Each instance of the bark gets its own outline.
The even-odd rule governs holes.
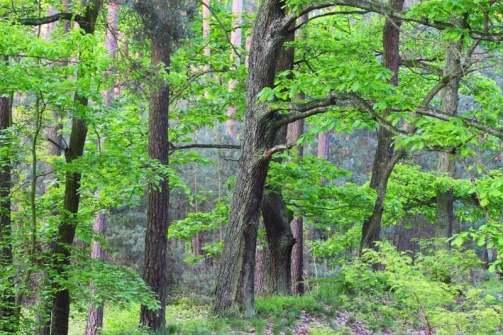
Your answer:
[[[12,229],[11,226],[11,202],[10,198],[11,186],[11,162],[10,155],[1,156],[0,167],[0,268],[5,269],[13,265],[13,258],[11,238]],[[15,304],[15,293],[10,289],[14,287],[13,277],[1,278],[6,284],[0,292],[0,333],[15,333],[18,325],[18,321],[17,310]],[[7,134],[11,124],[12,114],[11,101],[10,97],[0,97],[0,133],[2,136],[0,143],[0,148],[8,152],[10,147],[10,135]],[[8,58],[3,58],[6,63]]]
[[[104,304],[102,303],[97,306],[90,306],[88,320],[85,333],[87,335],[93,335],[100,334],[103,324]],[[95,233],[99,233],[105,236],[106,232],[108,213],[106,212],[99,212],[96,217],[95,222],[93,226],[93,230]],[[103,262],[105,261],[106,254],[101,242],[96,240],[92,242],[91,258],[98,259]],[[93,287],[92,292],[96,294],[96,290]]]
[[[140,323],[156,331],[162,329],[165,324],[165,317],[168,281],[168,270],[167,266],[168,252],[168,244],[167,235],[169,224],[168,214],[169,202],[168,176],[163,176],[156,186],[150,183],[148,193],[148,210],[147,227],[145,241],[145,265],[144,280],[156,294],[160,304],[160,309],[156,311],[150,310],[145,306],[141,306]],[[169,101],[169,87],[167,82],[163,81],[156,88],[152,88],[150,95],[149,112],[148,147],[149,157],[164,165],[168,165],[168,123]],[[152,36],[152,64],[169,67],[171,52],[171,40],[169,35],[165,34]]]
[[[286,207],[283,200],[280,189],[269,189],[264,195],[262,203],[262,212],[268,245],[269,257],[270,263],[269,272],[271,285],[270,290],[272,294],[283,296],[292,294],[291,283],[291,256],[292,248],[295,243],[286,211]],[[277,59],[276,72],[277,73],[293,69],[294,56],[294,52],[293,48],[286,49],[282,47]],[[287,129],[287,125],[283,125],[277,130],[272,146],[282,145],[286,143]],[[291,32],[285,41],[293,41],[295,35]]]
[[[270,257],[270,253],[268,249],[268,245],[267,241],[264,241],[258,245],[256,253],[256,269],[254,285],[255,285],[255,294],[258,296],[271,296],[271,286]],[[263,220],[260,220],[260,228],[265,228],[264,225]]]
[[[454,222],[455,220],[454,209],[453,188],[447,189],[438,188],[436,197],[437,201],[437,207],[435,225],[435,236],[441,238],[448,238],[452,236]],[[459,99],[459,88],[460,78],[459,76],[452,79],[443,89],[440,94],[441,100],[441,109],[446,115],[453,116],[457,115]],[[463,40],[461,39],[456,42],[448,43],[445,52],[445,56],[443,68],[444,77],[462,71],[461,58],[462,46]],[[437,171],[439,176],[453,177],[455,170],[455,165],[450,152],[439,152],[439,157]],[[453,23],[463,24],[453,18]]]
[[[362,237],[360,247],[360,251],[367,248],[375,248],[375,242],[380,240],[380,233],[383,210],[383,205],[386,194],[388,180],[394,166],[404,153],[402,149],[394,154],[394,148],[392,138],[393,134],[382,126],[379,126],[378,133],[378,142],[375,154],[370,185],[370,187],[376,190],[377,196],[372,215],[364,220],[362,230]],[[393,75],[390,81],[394,86],[398,86],[399,56],[399,42],[401,21],[391,19],[389,16],[386,20],[383,31],[383,66],[391,70]],[[395,11],[399,12],[403,10],[404,0],[392,0],[391,5]],[[386,117],[388,113],[385,111],[382,117]]]
[[[303,282],[304,278],[303,274],[304,262],[304,256],[303,258],[304,248],[303,223],[303,217],[297,217],[292,220],[290,224],[293,236],[296,242],[293,247],[291,257],[292,292],[296,295],[302,295],[304,292],[304,284]],[[298,120],[293,123],[288,125],[287,138],[287,143],[295,143],[300,137],[304,131],[304,120]],[[302,158],[303,154],[303,146],[297,146],[295,147],[298,151],[297,156]],[[302,96],[297,96],[301,101],[306,97]]]
[[[291,263],[291,254],[293,246],[295,243],[291,229],[282,195],[276,190],[268,190],[264,195],[262,205],[262,213],[266,230],[266,234],[270,260],[270,277],[271,293],[275,295],[284,296],[292,294]]]
[[[59,225],[56,239],[54,269],[56,277],[52,280],[55,293],[52,306],[52,318],[51,335],[64,335],[68,334],[68,329],[70,306],[70,294],[68,288],[63,284],[69,277],[68,273],[70,265],[70,251],[74,239],[77,222],[77,217],[80,199],[80,193],[79,193],[81,174],[73,172],[68,172],[66,176],[64,202],[64,208],[62,212],[62,219]],[[72,125],[69,146],[65,153],[66,162],[69,163],[82,156],[87,133],[86,119],[75,115],[72,120]],[[102,0],[95,0],[86,7],[83,24],[80,25],[85,34],[93,34],[95,29],[95,24],[102,5]],[[76,110],[85,108],[88,104],[88,98],[75,93],[74,101]]]
[[[274,114],[268,111],[266,103],[257,101],[257,95],[264,87],[273,87],[276,62],[283,40],[286,36],[286,27],[280,24],[285,15],[280,2],[273,0],[265,0],[258,12],[254,29],[249,59],[249,72],[247,84],[246,111],[241,156],[239,161],[236,182],[233,192],[233,199],[225,235],[216,289],[216,296],[213,308],[214,315],[222,316],[242,314],[248,317],[254,315],[254,283],[256,242],[259,214],[270,156],[265,154],[270,149],[275,137]]]
[[[296,295],[301,295],[305,293],[304,279],[305,281],[304,272],[304,225],[302,217],[296,217],[290,223],[293,236],[296,242],[292,248],[291,263],[292,293]],[[287,143],[296,143],[304,131],[304,120],[300,119],[288,125],[287,134]],[[298,25],[308,22],[308,15],[304,15],[298,19]],[[297,156],[302,158],[304,153],[303,146],[295,146],[298,152]],[[296,97],[300,100],[305,100],[305,93],[299,93]]]

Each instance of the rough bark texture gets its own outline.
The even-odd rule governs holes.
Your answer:
[[[392,170],[398,159],[392,159],[400,157],[394,157],[394,150],[392,137],[392,133],[387,130],[383,127],[379,125],[378,134],[378,142],[375,154],[370,187],[376,190],[377,197],[371,217],[365,219],[363,223],[360,250],[367,248],[373,248],[375,244],[380,238],[381,221],[383,212],[383,205],[386,194],[388,180]],[[392,71],[393,75],[390,81],[392,85],[398,86],[399,54],[399,44],[400,28],[401,22],[397,20],[393,20],[388,17],[385,23],[383,33],[383,66]],[[391,4],[395,11],[402,11],[405,0],[391,0]],[[383,117],[387,117],[387,112],[384,112]]]
[[[454,221],[455,219],[453,201],[453,188],[447,190],[439,188],[437,191],[437,203],[435,235],[440,238],[447,238],[452,236]],[[455,76],[440,93],[441,101],[441,107],[444,113],[453,116],[457,115],[459,99],[458,89],[459,91],[460,76]],[[462,38],[460,41],[447,44],[443,68],[443,72],[444,76],[451,75],[462,71],[461,59],[462,45]],[[438,175],[452,177],[455,171],[455,165],[450,152],[439,152],[439,157],[437,171]],[[452,19],[453,23],[462,24],[462,22]]]
[[[88,320],[85,333],[87,335],[93,335],[100,334],[100,331],[103,326],[103,320],[104,306],[102,302],[99,306],[90,306]],[[106,229],[107,225],[108,213],[106,212],[99,212],[96,217],[93,227],[94,232],[102,234],[104,237],[106,234]],[[91,254],[91,258],[98,259],[103,262],[105,261],[106,253],[102,246],[102,242],[98,241],[93,241],[92,246]],[[97,292],[93,287],[92,292]]]
[[[280,189],[269,189],[264,195],[262,203],[262,212],[268,245],[270,264],[269,263],[271,293],[276,295],[283,296],[292,294],[291,283],[291,256],[292,248],[295,243],[286,211],[286,207],[283,200]],[[282,47],[277,59],[276,70],[277,73],[293,69],[294,53],[293,48],[286,49]],[[287,129],[287,124],[277,130],[272,146],[280,145],[286,143]],[[292,32],[284,41],[293,41],[294,37]]]
[[[274,115],[268,112],[265,103],[257,102],[257,95],[264,87],[273,87],[276,62],[282,42],[286,35],[280,23],[285,14],[280,2],[272,0],[267,0],[260,6],[255,25],[249,59],[249,72],[247,84],[246,110],[241,157],[239,163],[228,224],[225,235],[216,289],[216,296],[213,310],[214,314],[221,316],[240,314],[247,316],[254,316],[254,288],[255,254],[259,213],[269,161],[264,154],[270,147],[274,140],[275,135],[274,122]]]
[[[265,191],[262,206],[262,213],[265,227],[269,253],[270,253],[270,282],[272,294],[281,296],[292,295],[291,282],[291,256],[292,248],[295,243],[288,218],[283,198],[276,190]]]
[[[9,156],[1,157],[0,172],[0,268],[4,269],[12,265],[13,259],[11,237],[11,212],[10,208],[11,204],[10,198],[11,184],[11,161]],[[11,278],[2,278],[2,282],[6,280],[6,284],[0,292],[0,333],[15,333],[17,326],[17,321],[15,301],[15,294],[10,288],[14,286]],[[2,136],[0,143],[0,147],[3,150],[10,147],[10,136],[6,134],[11,124],[11,102],[9,97],[0,97],[0,133]]]
[[[304,263],[304,259],[303,254],[304,250],[303,217],[297,217],[292,220],[290,224],[293,236],[296,242],[292,248],[291,261],[292,293],[296,295],[300,295],[304,293],[304,282],[303,284],[304,277],[303,273]],[[287,138],[287,143],[295,143],[304,132],[304,120],[300,120],[288,125]],[[297,156],[302,157],[303,155],[303,146],[297,146],[295,147],[298,151]],[[297,96],[301,101],[305,98],[302,96]]]
[[[303,272],[304,266],[304,245],[303,222],[303,217],[297,217],[292,220],[290,224],[293,236],[296,242],[292,248],[291,259],[291,269],[292,289],[292,293],[296,295],[301,295],[305,292],[304,285],[304,276]],[[304,120],[302,119],[288,125],[286,143],[296,143],[304,131]],[[306,23],[308,19],[308,15],[303,15],[297,20],[297,24],[302,24]],[[294,147],[296,148],[298,157],[303,157],[303,147],[298,145]],[[300,93],[295,97],[301,101],[305,99],[305,93]],[[302,37],[298,30],[295,37],[297,39],[302,38]]]
[[[54,265],[55,277],[52,281],[56,293],[53,300],[52,311],[52,318],[51,335],[67,335],[70,309],[70,294],[68,288],[60,284],[65,282],[68,277],[68,272],[70,265],[70,252],[73,242],[75,234],[80,197],[79,193],[81,174],[70,172],[66,174],[64,204],[64,208],[62,216],[62,220],[59,226],[56,240]],[[66,162],[69,163],[82,156],[87,133],[86,119],[82,117],[82,109],[88,105],[88,98],[80,95],[76,93],[74,98],[76,114],[72,119],[72,125],[69,146],[65,153]],[[81,26],[85,34],[93,34],[97,17],[102,5],[102,0],[96,0],[89,4],[85,11],[85,23]]]
[[[147,226],[145,242],[145,265],[144,280],[156,294],[160,304],[160,309],[156,311],[149,310],[146,306],[142,306],[140,318],[142,324],[155,331],[163,328],[165,324],[165,317],[168,281],[168,244],[167,235],[169,224],[168,214],[169,202],[169,190],[167,176],[163,176],[157,185],[150,184],[148,194],[148,209]],[[169,101],[169,88],[168,83],[164,81],[151,90],[150,96],[149,115],[148,144],[149,157],[156,160],[163,165],[168,165],[168,123]],[[170,64],[171,46],[171,39],[167,36],[153,36],[152,41],[152,63],[156,65],[163,63],[167,68]]]

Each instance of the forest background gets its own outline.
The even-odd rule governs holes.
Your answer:
[[[260,3],[150,0],[131,2],[92,0],[80,2],[1,0],[0,89],[0,263],[0,333],[51,334],[209,333],[227,333],[252,328],[254,332],[357,333],[362,327],[374,333],[491,334],[502,333],[503,298],[499,277],[502,270],[503,146],[501,59],[503,4],[495,0],[365,1],[349,0],[316,2],[264,0]],[[311,320],[307,330],[294,322]],[[107,308],[111,316],[103,322]]]

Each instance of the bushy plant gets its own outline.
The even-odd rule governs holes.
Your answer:
[[[398,252],[390,243],[379,243],[379,251],[367,250],[362,258],[344,266],[335,277],[319,281],[320,289],[319,298],[339,303],[339,307],[347,309],[366,322],[368,327],[376,331],[380,328],[393,328],[398,331],[403,330],[407,327],[424,327],[428,334],[454,334],[458,333],[471,334],[497,334],[503,323],[503,303],[502,298],[494,294],[495,289],[474,288],[470,273],[479,267],[480,262],[472,250],[439,248],[435,241],[421,242],[423,251],[415,255],[405,252]],[[376,266],[383,270],[375,271]]]

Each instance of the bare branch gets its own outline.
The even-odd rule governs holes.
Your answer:
[[[360,107],[364,109],[370,116],[384,128],[392,133],[392,134],[397,135],[408,135],[408,133],[404,131],[400,130],[396,128],[387,121],[378,113],[376,113],[372,106],[365,100],[356,94],[352,94],[353,99],[355,100]]]
[[[242,146],[238,145],[224,144],[200,144],[194,143],[196,144],[192,144],[182,145],[176,146],[172,144],[170,144],[170,154],[178,150],[197,148],[221,149],[235,149],[240,150]]]
[[[77,14],[73,13],[58,13],[53,15],[45,17],[35,18],[29,18],[19,19],[18,22],[22,25],[33,26],[37,26],[54,22],[61,20],[70,20],[74,19],[77,22],[81,22],[85,19],[83,17]]]
[[[275,108],[271,108],[270,113],[285,110],[290,112],[286,115],[282,115],[282,118],[275,123],[277,127],[294,122],[300,119],[303,119],[309,116],[329,111],[331,106],[335,106],[339,101],[346,100],[351,100],[351,94],[341,93],[333,91],[328,94],[326,98],[318,99],[314,99],[304,103],[292,103],[276,105]]]

